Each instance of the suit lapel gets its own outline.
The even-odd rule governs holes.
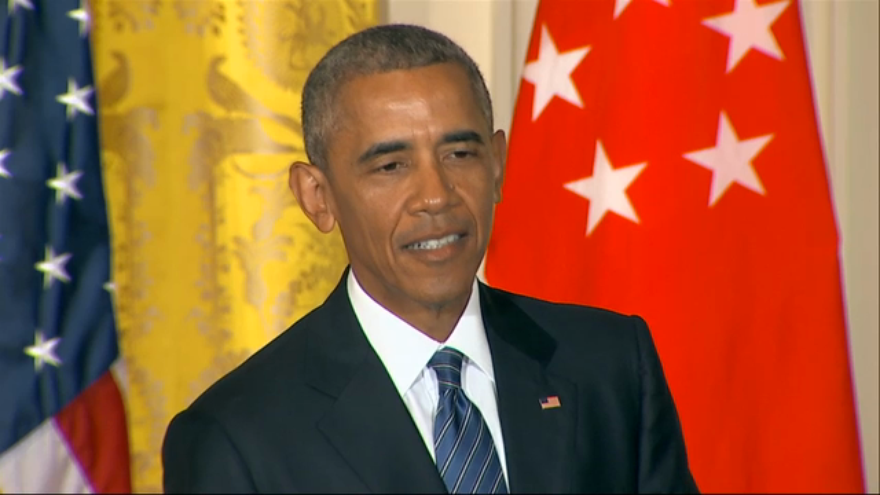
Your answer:
[[[508,481],[511,492],[571,492],[572,483],[576,417],[576,397],[574,385],[548,371],[556,346],[555,341],[503,293],[480,284],[481,305],[495,372],[499,412],[508,469]],[[541,408],[541,398],[547,398],[552,402],[553,396],[559,399],[560,407]]]
[[[445,487],[417,429],[411,417],[380,360],[365,337],[350,304],[345,287],[347,270],[340,283],[328,299],[324,309],[328,310],[326,323],[317,325],[310,337],[309,350],[308,379],[311,386],[337,400],[329,411],[320,421],[318,427],[369,489],[375,492],[398,493],[445,492]]]

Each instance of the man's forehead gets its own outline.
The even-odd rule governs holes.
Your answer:
[[[477,97],[473,93],[472,86],[465,70],[459,64],[450,62],[424,66],[353,75],[339,85],[333,96],[333,103],[337,106],[350,106],[358,102],[369,101],[380,95],[386,99],[405,98],[406,94],[400,92],[400,90],[415,91],[420,89],[430,93],[435,93],[442,84],[447,91],[466,99],[468,104],[478,105]]]
[[[362,130],[366,126],[367,130],[378,131],[386,127],[393,127],[394,122],[371,121],[381,114],[406,114],[410,111],[429,110],[432,120],[445,118],[471,121],[467,127],[477,127],[482,132],[484,127],[491,133],[478,99],[464,69],[458,63],[445,63],[426,66],[359,75],[351,78],[340,87],[331,102],[331,106],[335,130]],[[464,122],[455,125],[462,127]]]

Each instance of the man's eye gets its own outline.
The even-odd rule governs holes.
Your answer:
[[[451,153],[452,157],[456,159],[462,159],[471,157],[475,155],[475,153],[469,150],[456,150]]]
[[[391,162],[381,166],[376,169],[377,172],[392,172],[400,168],[402,163],[398,162]]]

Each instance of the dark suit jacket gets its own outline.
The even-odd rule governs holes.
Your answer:
[[[408,411],[381,362],[364,335],[349,302],[344,278],[322,306],[309,314],[213,386],[170,423],[163,447],[164,481],[167,492],[445,492],[444,484]],[[642,319],[591,308],[550,303],[497,290],[480,284],[479,293],[496,379],[498,406],[507,459],[509,488],[513,492],[696,492],[689,468],[678,417],[650,335]],[[558,396],[562,407],[541,409],[540,398]]]

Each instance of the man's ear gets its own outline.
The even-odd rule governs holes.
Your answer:
[[[319,230],[324,233],[328,233],[333,230],[336,222],[332,206],[333,198],[326,175],[319,167],[308,163],[297,161],[291,165],[289,173],[289,186],[296,198],[302,210]]]
[[[501,202],[501,194],[505,171],[507,150],[507,144],[505,134],[503,130],[497,130],[493,135],[491,139],[495,161],[493,164],[494,186],[494,201],[496,204]]]

